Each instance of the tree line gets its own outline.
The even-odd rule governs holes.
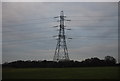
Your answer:
[[[55,62],[56,61],[46,61],[48,60],[39,61],[41,60],[37,61],[30,61],[32,60],[24,61],[20,60],[12,62],[2,64],[3,68],[6,67],[21,68],[57,68],[72,67],[91,67],[95,66],[93,67],[98,66],[115,66],[120,65],[120,64],[117,63],[115,58],[111,56],[107,56],[103,59],[100,59],[96,57],[92,58],[89,58],[82,61],[81,62],[79,61],[69,60],[68,62],[67,60]]]

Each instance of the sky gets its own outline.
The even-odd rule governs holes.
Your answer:
[[[118,2],[120,0],[0,0],[3,2]]]
[[[71,60],[76,60],[80,61],[88,58],[95,57],[102,59],[107,55],[112,56],[118,60],[118,3],[116,2],[85,2],[87,3],[81,2],[30,2],[3,2],[2,5],[2,57],[2,62],[9,62],[19,60],[53,60],[54,53],[57,41],[55,37],[52,36],[58,35],[58,30],[57,32],[57,28],[52,27],[60,24],[56,21],[60,19],[56,19],[53,17],[61,15],[60,14],[60,10],[61,12],[63,10],[66,17],[66,19],[71,19],[71,21],[67,21],[65,22],[66,28],[71,28],[71,30],[67,30],[65,31],[66,35],[67,38],[72,38],[70,41],[70,39],[66,39],[68,48],[69,56]]]

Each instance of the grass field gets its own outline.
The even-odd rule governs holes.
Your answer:
[[[13,68],[3,68],[3,79],[118,79],[119,73],[118,74],[119,68],[120,67],[81,67],[79,68],[21,68],[17,69]]]

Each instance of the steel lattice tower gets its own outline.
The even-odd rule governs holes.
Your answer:
[[[57,43],[54,56],[53,61],[65,61],[69,60],[68,51],[66,41],[65,30],[64,26],[65,28],[64,23],[65,19],[63,18],[65,18],[64,13],[62,10],[60,13],[59,19],[60,17],[60,22],[59,31]]]

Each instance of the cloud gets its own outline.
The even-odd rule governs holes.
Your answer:
[[[77,56],[79,59],[80,60],[82,60],[86,58],[97,57],[102,58],[102,60],[105,56],[110,55],[108,56],[113,56],[113,54],[117,61],[118,59],[118,44],[116,43],[112,43],[114,44],[100,44],[90,45],[79,48],[73,49],[69,49],[70,53],[71,52],[70,54],[75,60]]]
[[[76,2],[70,3],[48,3],[50,2],[42,3],[44,2],[37,3],[31,2],[33,3],[18,3],[16,2],[12,3],[7,3],[6,2],[2,4],[3,11],[3,58],[4,56],[3,62],[8,61],[23,59],[23,60],[32,59],[38,60],[39,59],[48,59],[52,60],[53,54],[54,56],[54,51],[56,44],[56,40],[53,39],[56,39],[51,37],[58,34],[57,28],[55,29],[51,27],[60,23],[55,22],[57,19],[52,18],[59,15],[61,10],[64,10],[65,14],[67,18],[73,20],[70,22],[66,22],[65,24],[73,30],[69,31],[66,31],[67,37],[71,37],[74,39],[69,42],[67,41],[68,45],[68,49],[70,49],[70,57],[73,59],[83,59],[89,57],[97,56],[101,58],[105,56],[105,53],[117,57],[117,49],[116,45],[117,41],[117,13],[117,3],[74,3]],[[116,36],[115,40],[112,36]],[[79,21],[80,20],[87,20],[85,21]],[[74,20],[78,20],[78,21],[74,21]]]
[[[81,0],[34,0],[36,1],[32,0],[24,0],[26,1],[22,0],[5,0],[2,2],[118,2],[120,0],[103,0],[105,1],[97,0],[83,0],[85,1]]]

